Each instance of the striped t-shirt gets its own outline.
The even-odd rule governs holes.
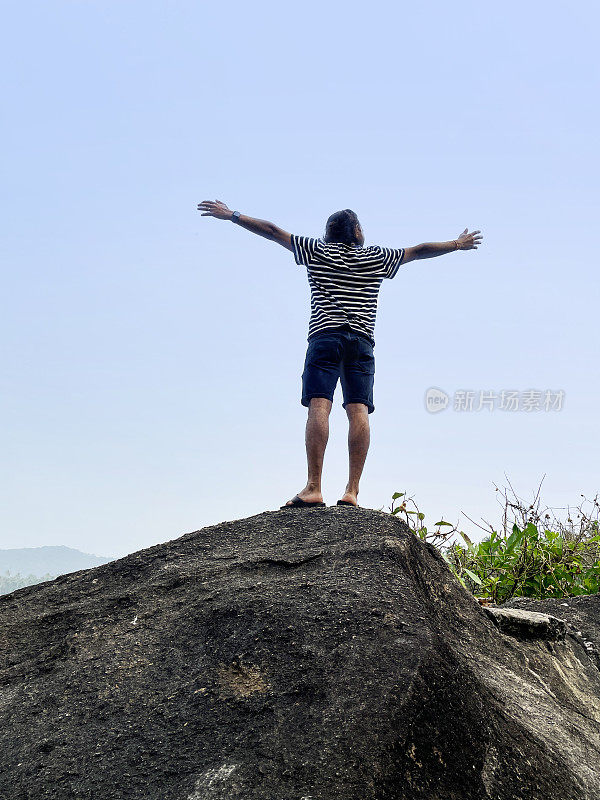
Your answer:
[[[384,278],[394,278],[404,258],[404,247],[396,249],[378,246],[363,246],[324,242],[322,238],[312,238],[291,234],[291,240],[296,263],[307,267],[307,276],[311,291],[311,313],[309,323],[308,340],[315,334],[347,324],[355,331],[364,335],[374,344],[374,334],[379,288]]]

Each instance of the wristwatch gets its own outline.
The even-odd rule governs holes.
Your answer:
[[[231,221],[235,223],[239,222],[239,218],[241,215],[239,211],[234,211],[232,215]]]

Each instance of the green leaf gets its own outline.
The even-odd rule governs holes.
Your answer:
[[[525,528],[523,534],[529,538],[533,541],[537,541],[539,538],[539,532],[536,525],[533,523],[529,523]]]
[[[517,525],[515,523],[513,526],[513,531],[508,540],[505,550],[505,554],[511,554],[514,548],[522,539],[524,535],[524,531],[520,531]]]
[[[403,493],[395,492],[392,496],[392,500],[394,500],[400,497],[404,496],[405,493]]]
[[[469,537],[462,531],[459,531],[459,535],[464,539],[466,543],[470,546],[473,544]]]
[[[483,585],[483,584],[479,577],[470,570],[466,568],[464,568],[464,572],[474,581],[479,585]]]
[[[435,525],[436,526],[441,526],[441,525],[453,527],[451,523],[447,522],[443,521],[436,522]]]
[[[421,512],[418,513],[418,518],[419,520],[423,520],[425,518],[425,514]]]

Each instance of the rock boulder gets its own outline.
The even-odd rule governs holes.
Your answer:
[[[600,670],[594,649],[600,640],[600,607],[596,596],[563,601],[483,608],[456,580],[436,548],[420,540],[396,517],[379,511],[332,507],[268,512],[211,526],[91,569],[80,571],[0,597],[0,799],[5,800],[417,800],[596,800],[600,795]]]

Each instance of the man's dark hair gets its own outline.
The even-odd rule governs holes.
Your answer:
[[[333,214],[328,218],[326,226],[326,231],[324,239],[325,243],[341,243],[351,245],[359,245],[356,235],[355,226],[359,221],[355,212],[349,209],[344,209]]]

